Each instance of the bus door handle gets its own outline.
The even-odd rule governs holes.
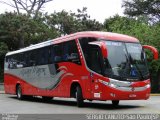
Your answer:
[[[92,81],[93,82],[94,82],[93,78]]]

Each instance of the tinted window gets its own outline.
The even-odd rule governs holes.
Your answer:
[[[33,51],[29,51],[28,55],[29,59],[29,65],[27,66],[35,66],[36,64],[37,50],[31,50]]]
[[[8,68],[11,69],[15,69],[20,67],[24,67],[22,65],[22,61],[21,63],[22,59],[23,59],[21,54],[15,54],[17,55],[12,55],[7,57],[6,60],[6,61],[8,64]]]
[[[89,65],[91,60],[90,57],[90,45],[87,43],[95,41],[98,39],[94,38],[82,38],[80,39],[79,40],[80,44],[85,58],[87,65],[88,67]]]
[[[50,47],[49,46],[47,47],[41,48],[25,52],[16,54],[9,56],[6,57],[7,68],[12,69],[20,68],[24,67],[28,67],[32,66],[41,65],[49,64],[50,51]]]
[[[37,52],[36,61],[37,65],[42,65],[49,64],[50,51],[50,47],[49,46],[47,47],[41,48],[37,50]]]
[[[72,62],[77,64],[81,64],[80,61],[79,55],[76,43],[74,40],[71,41],[63,43],[63,52],[64,50],[62,58],[64,62],[65,61]]]
[[[89,58],[88,66],[90,69],[98,73],[102,74],[101,65],[101,57],[102,55],[100,53],[100,49],[96,48],[98,46],[95,46],[95,48],[90,48],[90,53],[88,57],[89,57],[88,60]]]
[[[52,46],[51,51],[51,63],[66,62],[72,62],[77,64],[81,64],[80,61],[79,55],[76,43],[73,39],[72,41],[70,41],[58,44]]]
[[[55,44],[57,45],[53,45],[51,48],[51,63],[55,63],[62,62],[62,57],[63,53],[62,55],[63,51],[63,45],[61,44]]]
[[[62,43],[51,46],[47,46],[47,47],[37,49],[28,51],[26,52],[16,54],[9,56],[6,57],[6,62],[9,69],[14,69],[18,68],[34,66],[39,65],[44,65],[52,63],[65,62],[72,62],[77,64],[81,64],[76,43],[73,39],[72,41]]]

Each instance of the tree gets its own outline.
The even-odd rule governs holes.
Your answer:
[[[88,8],[83,8],[82,10],[78,9],[78,13],[76,13],[70,12],[70,13],[63,10],[60,12],[54,12],[54,13],[50,15],[46,15],[46,19],[48,26],[52,28],[56,28],[57,30],[58,31],[63,35],[69,34],[81,31],[89,31],[102,30],[103,26],[102,24],[95,20],[90,19],[89,15],[86,13],[86,9]]]
[[[103,25],[94,19],[93,20],[89,18],[91,17],[87,14],[87,8],[85,7],[83,7],[82,10],[78,9],[77,12],[78,10],[78,14],[75,14],[76,17],[78,21],[80,21],[83,26],[82,32],[83,31],[89,31],[87,30],[94,31],[98,31],[102,30],[103,26]]]
[[[147,16],[149,19],[150,20],[153,22],[159,22],[160,20],[160,0],[129,0],[131,1],[127,0],[124,0],[123,3],[122,7],[124,7],[125,8],[124,13],[124,14],[128,15],[132,17],[143,16]]]
[[[16,50],[22,47],[29,46],[30,44],[34,44],[42,41],[47,40],[50,38],[55,38],[58,34],[55,29],[51,29],[45,24],[43,20],[43,16],[38,16],[36,20],[33,19],[28,17],[27,15],[23,14],[18,15],[17,13],[6,13],[0,15],[0,37],[1,41],[2,41],[7,44],[9,50]]]
[[[0,82],[2,82],[3,78],[4,62],[5,54],[7,53],[8,49],[7,45],[3,42],[0,42]]]
[[[37,18],[39,12],[46,3],[49,2],[54,1],[52,0],[11,0],[11,2],[9,1],[6,2],[6,0],[0,0],[1,3],[8,5],[11,7],[15,8],[18,14],[22,13],[19,11],[22,10],[26,12],[27,14],[27,16],[31,16],[31,15],[35,18]]]
[[[52,29],[47,25],[46,25],[44,17],[42,14],[39,14],[36,20],[35,20],[31,17],[29,17],[25,14],[19,14],[19,15],[16,13],[7,13],[7,12],[3,14],[0,14],[0,81],[2,80],[3,76],[3,70],[5,54],[9,51],[17,50],[17,49],[21,48],[22,44],[21,41],[24,41],[23,44],[24,47],[44,41],[59,36],[59,34],[54,27]]]
[[[64,11],[58,12],[54,12],[54,13],[50,15],[46,15],[46,18],[48,26],[52,28],[52,29],[56,28],[58,32],[62,34],[60,35],[63,35],[70,34],[74,32],[79,31],[79,29],[81,25],[74,17],[67,12],[63,10]]]

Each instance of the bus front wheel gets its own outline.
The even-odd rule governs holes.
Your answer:
[[[21,100],[23,99],[22,90],[20,85],[18,85],[16,89],[16,94],[18,99]]]
[[[112,105],[114,106],[118,106],[119,104],[119,100],[112,100]]]
[[[83,107],[84,101],[83,103],[83,99],[82,90],[80,86],[77,86],[76,89],[76,93],[75,97],[76,95],[77,105],[79,107]]]

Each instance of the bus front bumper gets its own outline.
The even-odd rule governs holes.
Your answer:
[[[150,80],[146,80],[144,81],[131,83],[127,82],[121,82],[115,83],[118,81],[113,81],[108,84],[107,82],[100,80],[102,81],[98,81],[102,83],[101,86],[102,84],[103,89],[99,96],[102,97],[99,99],[108,100],[145,100],[149,98],[150,96]]]

